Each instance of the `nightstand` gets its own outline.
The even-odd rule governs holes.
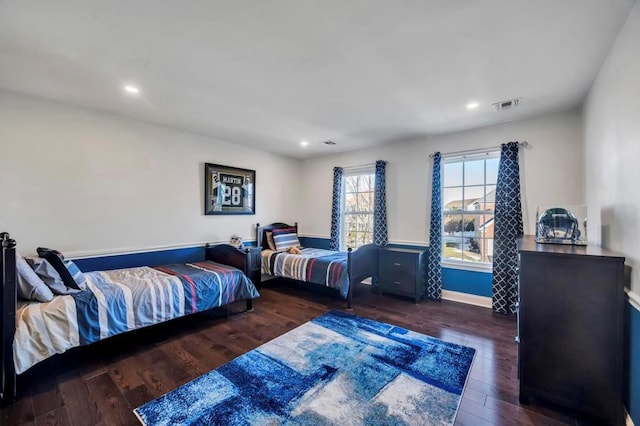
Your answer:
[[[391,248],[379,249],[379,291],[382,293],[388,293],[413,298],[417,304],[422,296],[422,291],[424,287],[423,270],[426,260],[426,251],[409,249]]]

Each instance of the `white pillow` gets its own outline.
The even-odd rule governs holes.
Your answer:
[[[17,289],[18,297],[23,299],[41,302],[48,302],[52,300],[54,296],[52,292],[28,264],[24,258],[19,255],[16,259],[17,285]]]
[[[25,259],[29,265],[53,293],[57,295],[63,295],[80,292],[80,290],[78,290],[66,287],[65,283],[60,275],[48,261],[42,258],[29,257]]]

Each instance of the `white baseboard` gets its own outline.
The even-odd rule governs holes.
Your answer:
[[[442,290],[442,299],[473,305],[488,308],[492,308],[492,298],[488,297],[475,295],[459,292],[447,290]]]

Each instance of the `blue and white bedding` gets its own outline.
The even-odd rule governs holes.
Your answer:
[[[302,248],[300,254],[291,254],[287,252],[280,252],[269,250],[262,250],[262,269],[263,273],[321,285],[337,289],[345,299],[348,295],[349,283],[347,269],[347,253],[314,248]]]
[[[86,273],[87,290],[74,294],[54,297],[51,302],[19,302],[16,317],[16,332],[14,340],[14,359],[16,373],[20,374],[39,362],[57,353],[62,353],[71,348],[89,344],[114,335],[227,304],[235,301],[256,298],[259,294],[252,282],[238,269],[208,261],[185,264],[176,264],[153,268],[143,267]]]

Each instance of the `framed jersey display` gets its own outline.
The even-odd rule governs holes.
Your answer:
[[[205,163],[205,215],[238,214],[255,214],[255,170],[251,170],[208,163]]]

